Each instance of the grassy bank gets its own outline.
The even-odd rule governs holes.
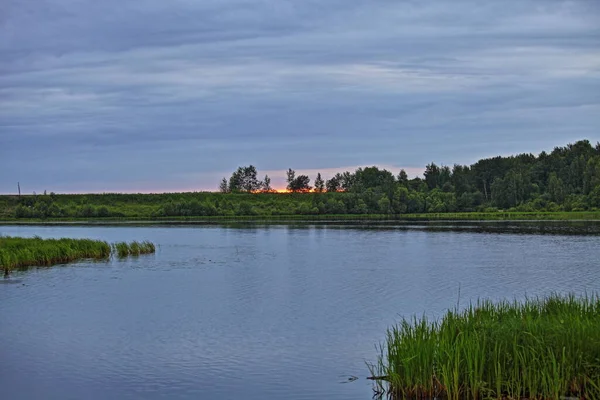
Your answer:
[[[100,223],[145,222],[168,223],[175,222],[194,222],[201,223],[274,221],[275,222],[306,222],[367,221],[396,221],[400,222],[409,221],[600,221],[600,211],[581,211],[579,212],[467,212],[443,213],[397,214],[338,214],[304,215],[293,214],[285,215],[222,216],[197,216],[179,217],[175,216],[169,217],[147,216],[111,217],[100,218],[96,217],[85,218],[81,217],[43,218],[6,218],[0,219],[0,224],[64,223],[85,223],[89,222]]]
[[[44,239],[37,237],[32,238],[0,237],[0,267],[7,272],[13,269],[34,266],[47,266],[77,261],[84,259],[91,259],[100,260],[109,258],[113,251],[119,256],[135,255],[151,253],[155,252],[155,246],[149,242],[118,243],[112,246],[104,241],[84,239]]]
[[[559,399],[564,396],[572,396],[584,399],[600,399],[600,299],[596,297],[583,298],[553,296],[543,299],[530,299],[523,303],[482,301],[460,312],[450,311],[439,321],[428,321],[425,317],[406,320],[389,330],[377,364],[372,367],[374,375],[383,378],[378,382],[387,382],[387,389],[393,398],[421,398],[446,397],[450,399],[522,398],[533,399]]]
[[[426,197],[420,200],[407,196],[391,201],[381,192],[350,193],[344,192],[320,193],[264,193],[250,194],[193,192],[187,193],[144,194],[88,194],[84,195],[56,194],[30,196],[0,196],[0,221],[62,221],[85,220],[103,221],[118,220],[221,220],[245,219],[262,220],[329,220],[333,219],[354,220],[374,219],[379,220],[434,220],[447,219],[468,220],[543,219],[600,219],[600,209],[592,207],[547,206],[542,201],[531,207],[497,208],[488,203],[466,207],[459,203],[446,207],[434,207],[437,199]]]

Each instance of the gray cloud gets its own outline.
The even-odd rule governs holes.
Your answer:
[[[302,1],[264,0],[145,1],[33,0],[18,2],[9,0],[0,5],[0,156],[2,170],[12,172],[0,174],[0,192],[13,192],[14,180],[22,180],[35,190],[73,191],[214,189],[220,176],[243,164],[254,163],[261,170],[282,171],[289,167],[308,170],[375,164],[418,169],[429,161],[470,163],[481,157],[525,151],[536,152],[582,138],[600,141],[600,2],[535,0],[496,2],[464,1],[401,2],[364,0]]]

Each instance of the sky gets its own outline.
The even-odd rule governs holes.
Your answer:
[[[23,192],[154,192],[217,190],[220,179],[228,176],[239,166],[255,164],[261,177],[269,173],[274,187],[283,187],[287,168],[314,177],[318,171],[326,178],[340,171],[375,165],[397,172],[403,167],[412,177],[421,174],[426,164],[470,164],[481,158],[527,152],[537,153],[581,139],[600,141],[600,0],[411,1],[385,0],[1,0],[0,5],[0,193],[15,193],[19,181]]]

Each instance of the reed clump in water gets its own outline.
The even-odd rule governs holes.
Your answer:
[[[155,246],[152,242],[146,241],[138,242],[134,241],[129,243],[125,242],[118,242],[113,244],[113,249],[116,255],[120,257],[135,256],[146,254],[150,254],[155,252]]]
[[[84,239],[43,239],[39,237],[28,238],[12,237],[0,237],[0,264],[6,271],[18,268],[33,266],[47,266],[75,261],[82,259],[105,259],[110,257],[111,251],[110,245],[104,241]]]
[[[378,378],[379,389],[386,389],[391,398],[425,398],[442,397],[450,399],[559,399],[566,396],[592,400],[600,400],[600,300],[599,296],[583,297],[552,295],[546,298],[529,299],[524,302],[502,302],[480,301],[462,311],[448,311],[440,321],[430,321],[425,317],[406,320],[388,330],[386,343],[382,346],[378,362],[370,368]]]
[[[31,266],[48,266],[77,261],[84,259],[108,259],[113,252],[118,256],[123,257],[133,255],[155,253],[155,245],[149,241],[137,242],[122,242],[111,245],[104,241],[85,239],[43,239],[39,237],[27,238],[0,236],[0,269],[4,270],[4,276],[8,277],[9,271],[18,268],[23,268]]]

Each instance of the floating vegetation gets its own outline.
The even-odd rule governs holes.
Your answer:
[[[120,257],[135,256],[146,254],[150,254],[155,252],[155,245],[149,241],[145,241],[141,242],[134,241],[130,243],[124,242],[118,242],[113,244],[113,249],[116,255]]]
[[[115,244],[111,247],[106,241],[83,239],[43,239],[39,237],[27,238],[0,236],[0,265],[6,276],[10,270],[32,266],[47,266],[72,262],[84,259],[93,259],[98,260],[110,258],[112,249],[119,256],[136,255],[154,253],[156,247],[149,241],[128,243],[124,242]]]
[[[386,343],[382,346],[378,362],[370,367],[379,393],[386,391],[392,399],[409,398],[487,399],[559,399],[568,396],[580,399],[600,400],[600,300],[599,296],[583,297],[553,295],[547,298],[528,299],[524,303],[480,301],[463,311],[451,310],[439,321],[430,321],[425,317],[406,320],[388,330]]]

